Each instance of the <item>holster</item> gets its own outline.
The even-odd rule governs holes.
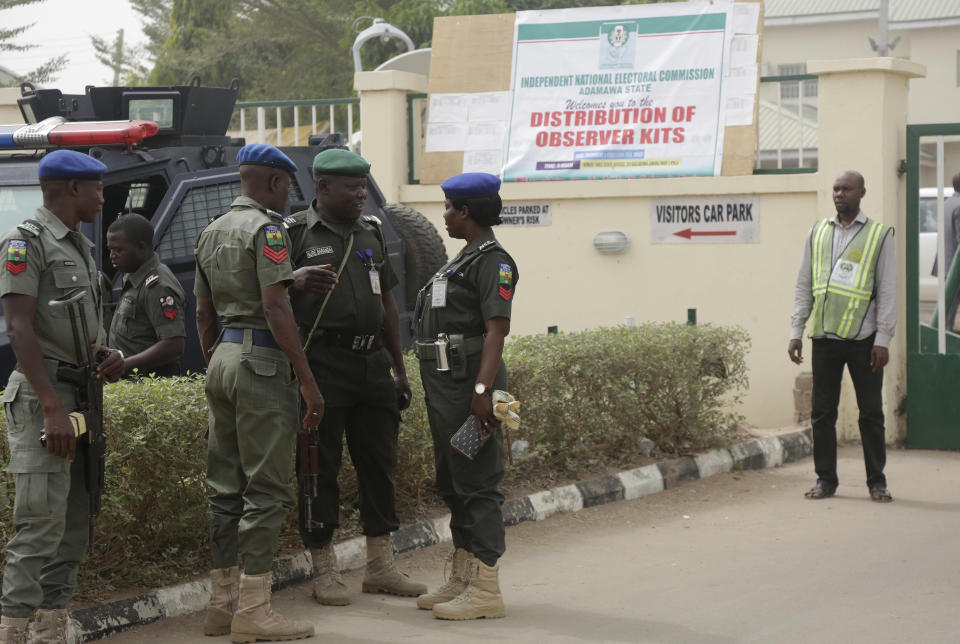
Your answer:
[[[451,376],[453,380],[465,380],[467,377],[467,354],[463,334],[451,334],[449,337],[449,344],[448,351]]]

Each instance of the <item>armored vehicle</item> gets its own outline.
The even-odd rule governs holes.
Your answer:
[[[0,230],[6,231],[30,217],[42,202],[36,165],[51,148],[68,147],[89,154],[106,164],[103,213],[96,223],[81,229],[96,245],[95,260],[100,269],[105,292],[119,293],[119,279],[110,263],[105,238],[107,228],[119,215],[133,211],[149,218],[155,227],[155,249],[160,259],[178,276],[186,294],[187,348],[181,360],[181,371],[202,371],[204,367],[193,318],[196,310],[193,295],[195,239],[211,218],[228,210],[232,201],[241,193],[236,154],[246,141],[226,135],[240,86],[235,80],[228,88],[202,87],[196,79],[186,86],[118,87],[87,87],[84,94],[72,95],[24,84],[18,102],[27,125],[0,126]],[[394,293],[400,311],[402,340],[408,344],[416,292],[447,259],[443,243],[435,228],[418,212],[398,204],[387,204],[373,177],[369,179],[365,213],[380,218],[387,248],[400,281]],[[287,214],[306,208],[315,196],[310,170],[314,155],[329,147],[344,147],[340,134],[312,135],[308,145],[281,148],[300,168],[291,183]],[[0,383],[5,382],[15,362],[0,314]],[[111,308],[107,303],[105,319],[107,325]]]

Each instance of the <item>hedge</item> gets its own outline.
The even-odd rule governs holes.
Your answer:
[[[531,445],[523,467],[572,474],[586,463],[640,452],[642,439],[652,440],[663,455],[693,452],[729,442],[742,420],[734,411],[747,382],[745,356],[750,341],[742,328],[649,323],[636,328],[605,328],[576,333],[519,337],[507,343],[505,356],[510,374],[510,389],[522,402],[522,428],[511,437],[524,439]],[[115,383],[105,386],[104,408],[108,439],[107,487],[96,529],[96,542],[105,545],[81,569],[81,597],[95,598],[118,587],[162,585],[208,569],[208,525],[204,476],[207,419],[202,375]],[[416,508],[433,490],[432,448],[416,359],[410,354],[405,359],[414,395],[411,407],[402,415],[396,496]],[[12,532],[11,504],[0,509],[0,538],[5,544]],[[5,465],[9,458],[4,419],[0,418],[0,461]],[[290,517],[285,532],[286,543],[296,543],[295,516]],[[4,472],[3,489],[12,500],[14,494],[12,477]],[[353,477],[346,457],[341,475],[345,482]],[[344,498],[356,493],[352,482],[343,488]]]

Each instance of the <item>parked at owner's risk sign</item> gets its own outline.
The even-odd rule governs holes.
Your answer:
[[[685,199],[656,199],[651,201],[651,243],[674,243],[679,244],[702,243],[759,243],[759,220],[758,199],[754,197],[697,197]]]

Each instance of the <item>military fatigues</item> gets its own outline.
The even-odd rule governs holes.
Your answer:
[[[123,274],[123,287],[118,305],[111,324],[107,345],[120,350],[128,357],[141,353],[163,339],[185,337],[184,314],[184,295],[182,287],[172,272],[153,254],[134,274]],[[172,376],[179,374],[179,360],[148,370],[159,376]]]
[[[260,290],[267,285],[292,282],[293,276],[282,217],[244,196],[233,201],[231,211],[212,222],[200,235],[196,251],[197,267],[195,293],[199,299],[210,299],[224,327],[208,367],[206,382],[209,422],[207,483],[214,491],[209,497],[214,568],[221,569],[236,565],[239,556],[246,575],[258,575],[271,571],[276,543],[284,518],[295,501],[290,484],[292,454],[298,421],[298,384],[288,360],[270,333],[264,314]]]
[[[425,394],[434,447],[438,491],[451,511],[450,524],[454,545],[467,550],[489,566],[494,565],[505,549],[502,511],[503,496],[498,488],[504,473],[503,435],[498,429],[494,439],[486,441],[473,461],[450,448],[450,438],[468,417],[481,360],[481,352],[486,320],[496,317],[510,318],[512,301],[518,274],[515,262],[497,242],[492,231],[488,229],[469,244],[435,275],[419,295],[417,310],[416,347]],[[436,354],[432,351],[438,333],[463,334],[466,359],[466,373],[454,378],[454,370],[443,372],[437,371]],[[437,281],[446,278],[446,301],[443,307],[434,307],[433,296]],[[507,372],[502,360],[493,384],[494,389],[507,389]]]
[[[73,464],[47,451],[39,441],[45,419],[37,395],[18,364],[2,396],[7,425],[10,450],[9,472],[14,478],[16,489],[13,516],[16,533],[7,545],[7,559],[3,574],[2,612],[5,617],[30,617],[36,608],[53,609],[65,608],[77,585],[77,570],[88,541],[88,499],[83,476],[83,460],[79,454]],[[99,329],[96,269],[91,253],[92,243],[78,231],[70,230],[57,216],[41,207],[33,219],[6,233],[0,242],[7,253],[7,263],[0,272],[0,295],[24,294],[37,298],[35,328],[49,377],[67,414],[78,408],[77,391],[72,385],[56,381],[56,370],[59,363],[79,364],[67,308],[47,306],[50,300],[59,298],[79,287],[87,292],[83,301],[89,337],[80,339],[93,344]]]
[[[351,235],[354,243],[307,350],[310,366],[326,404],[324,417],[319,428],[321,457],[318,495],[312,504],[313,529],[308,533],[301,515],[300,528],[305,546],[319,548],[329,543],[339,522],[339,492],[337,477],[341,462],[343,436],[345,432],[351,459],[357,472],[363,533],[368,536],[381,536],[399,528],[394,506],[399,418],[396,389],[391,372],[392,360],[381,339],[384,314],[381,295],[399,283],[388,257],[378,222],[359,220],[345,227],[343,237],[320,220],[314,202],[309,209],[288,218],[291,254],[295,267],[331,264],[336,271],[343,260]],[[325,294],[313,292],[295,294],[291,304],[304,341],[313,326]]]

